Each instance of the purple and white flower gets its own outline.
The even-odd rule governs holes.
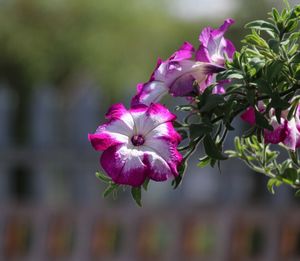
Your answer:
[[[212,29],[214,28],[208,27],[204,28],[199,36],[200,46],[196,53],[196,60],[198,61],[216,64],[221,66],[225,66],[226,55],[230,61],[231,60],[235,51],[235,48],[232,42],[224,37],[224,35],[228,29],[234,22],[234,20],[229,18],[225,20],[223,24],[217,29]]]
[[[132,105],[141,104],[149,105],[149,104],[158,102],[163,96],[169,93],[176,97],[191,97],[199,94],[200,90],[205,89],[209,81],[208,77],[214,73],[222,71],[224,67],[205,62],[196,61],[191,58],[194,56],[194,47],[189,43],[185,42],[170,58],[165,61],[159,59],[155,69],[151,76],[149,81],[145,83],[141,83],[137,85],[137,93],[132,100]]]
[[[228,19],[217,29],[213,29],[209,27],[205,28],[201,33],[199,37],[200,43],[199,49],[195,52],[194,48],[190,43],[186,42],[168,59],[166,61],[158,60],[156,67],[151,76],[149,81],[145,83],[141,83],[137,85],[137,93],[132,100],[132,105],[143,104],[149,105],[149,104],[158,102],[162,97],[168,93],[176,97],[193,97],[204,91],[212,82],[212,75],[223,70],[224,68],[226,56],[230,59],[232,58],[235,51],[234,45],[227,39],[223,37],[228,28],[234,22],[232,19]],[[224,91],[221,87],[216,89],[215,93],[221,93]]]
[[[104,151],[100,159],[102,167],[115,183],[135,186],[139,186],[144,183],[145,179],[149,178],[155,181],[164,181],[171,177],[175,177],[178,175],[177,168],[182,160],[182,156],[177,150],[177,146],[181,140],[180,136],[175,130],[172,123],[177,117],[163,106],[159,104],[151,104],[150,106],[142,105],[135,106],[128,110],[121,104],[116,104],[111,107],[106,115],[108,122],[98,127],[94,134],[89,134],[89,139],[95,149],[99,151]]]
[[[266,143],[277,144],[282,143],[289,149],[294,151],[300,147],[300,107],[299,105],[293,118],[289,120],[287,119],[288,111],[283,111],[281,115],[280,124],[278,122],[275,115],[274,110],[270,110],[270,118],[269,122],[273,129],[274,130],[270,130],[264,129],[264,139]],[[252,125],[256,124],[255,111],[253,107],[249,107],[241,116],[242,119]],[[260,105],[260,111],[264,111],[263,105]]]

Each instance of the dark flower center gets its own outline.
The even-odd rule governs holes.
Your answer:
[[[134,135],[131,139],[132,144],[135,146],[140,146],[144,144],[145,140],[143,136],[141,135]]]

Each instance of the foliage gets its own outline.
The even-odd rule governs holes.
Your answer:
[[[212,87],[206,89],[204,93],[198,96],[196,104],[183,107],[191,111],[182,126],[189,134],[189,145],[182,149],[188,156],[199,142],[203,142],[206,155],[200,159],[198,166],[202,167],[208,164],[213,166],[223,160],[234,157],[242,160],[253,170],[269,177],[268,188],[274,194],[273,185],[279,186],[284,183],[299,189],[299,161],[297,152],[283,146],[288,151],[289,157],[280,164],[277,160],[279,152],[271,150],[269,145],[264,144],[264,130],[273,130],[269,120],[270,111],[274,111],[279,125],[282,113],[289,110],[288,117],[289,121],[295,115],[299,102],[298,89],[299,91],[300,69],[299,33],[300,5],[292,9],[285,8],[281,13],[273,9],[268,20],[257,20],[249,23],[244,26],[252,31],[242,41],[244,45],[240,51],[235,54],[232,62],[227,62],[225,71],[218,74],[217,79],[221,81],[230,79],[231,81],[227,88],[226,93],[221,96],[212,93]],[[244,132],[243,137],[235,137],[235,150],[223,152],[223,144],[228,132],[233,130],[232,121],[250,106],[255,108],[256,124]],[[262,100],[266,106],[266,110],[262,112],[258,106]],[[190,121],[193,114],[197,122]],[[180,106],[179,111],[184,109]],[[175,187],[179,185],[175,183]]]
[[[249,32],[242,41],[243,45],[240,51],[232,52],[230,57],[220,57],[229,55],[230,47],[222,53],[217,47],[227,40],[223,38],[225,24],[232,24],[232,20],[228,19],[219,29],[213,30],[209,28],[203,31],[206,38],[209,31],[211,39],[204,44],[200,39],[200,46],[210,54],[206,58],[210,61],[194,60],[190,54],[188,62],[200,67],[209,64],[213,66],[222,66],[221,70],[214,71],[216,75],[216,81],[200,90],[200,82],[192,75],[191,86],[187,79],[182,88],[194,88],[189,100],[186,104],[176,106],[177,110],[183,112],[186,116],[182,122],[177,121],[174,125],[184,140],[178,150],[183,156],[181,164],[177,169],[179,173],[172,182],[173,187],[177,188],[182,182],[189,158],[195,152],[198,145],[203,144],[205,155],[199,159],[198,167],[203,167],[207,165],[220,167],[220,162],[232,158],[237,158],[243,161],[251,169],[269,177],[267,187],[271,193],[275,193],[274,188],[284,184],[300,190],[300,163],[297,150],[300,146],[300,62],[299,39],[300,4],[292,9],[288,5],[280,12],[274,7],[267,20],[257,20],[247,23],[245,27]],[[162,62],[162,67],[158,67],[151,78],[151,85],[164,84],[165,89],[175,96],[181,95],[168,89],[167,80],[174,72],[174,68],[180,68],[180,62],[186,58],[179,57],[193,52],[185,46],[170,59]],[[250,123],[250,127],[234,139],[234,150],[224,151],[224,145],[228,132],[233,131],[234,127],[232,123],[234,119],[245,120]],[[133,187],[131,191],[133,198],[141,206],[141,194],[142,186],[146,191],[149,179],[141,186]],[[119,186],[105,176],[97,175],[109,185],[104,195],[113,192]],[[181,75],[168,82],[185,81],[186,77],[191,71],[187,70]],[[286,151],[283,160],[279,160],[279,147]],[[152,92],[152,88],[146,89],[150,84],[145,83],[140,91]],[[215,87],[225,85],[227,91],[217,92]],[[172,68],[164,74],[160,72],[169,67]],[[226,60],[224,68],[221,60]],[[157,73],[161,78],[155,79]],[[209,53],[213,48],[215,53]],[[299,190],[295,194],[300,194]]]

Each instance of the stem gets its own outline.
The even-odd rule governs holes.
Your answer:
[[[184,155],[184,160],[188,160],[189,158],[193,153],[196,149],[203,136],[200,136],[202,137],[198,137],[197,140],[196,138],[192,145],[190,150],[185,154],[187,155]]]

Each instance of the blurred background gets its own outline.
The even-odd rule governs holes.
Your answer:
[[[251,173],[241,162],[232,160],[221,164],[221,175],[218,170],[209,168],[200,169],[195,166],[202,148],[191,160],[182,186],[176,190],[172,189],[170,183],[150,183],[148,192],[143,194],[143,208],[138,208],[131,199],[129,191],[119,192],[117,199],[103,199],[101,195],[105,186],[94,176],[99,167],[99,154],[93,150],[87,139],[87,133],[93,132],[99,124],[104,122],[104,114],[111,103],[122,102],[128,106],[137,82],[147,82],[158,57],[165,59],[186,40],[197,46],[199,33],[204,26],[218,27],[229,16],[237,21],[227,34],[239,50],[240,41],[246,32],[242,26],[251,19],[265,18],[272,7],[282,8],[282,1],[248,0],[125,0],[0,0],[0,260],[154,260],[265,260],[295,260],[300,258],[300,207],[291,190],[282,186],[273,197],[266,189],[266,179],[261,175]],[[294,4],[299,1],[289,1]]]

